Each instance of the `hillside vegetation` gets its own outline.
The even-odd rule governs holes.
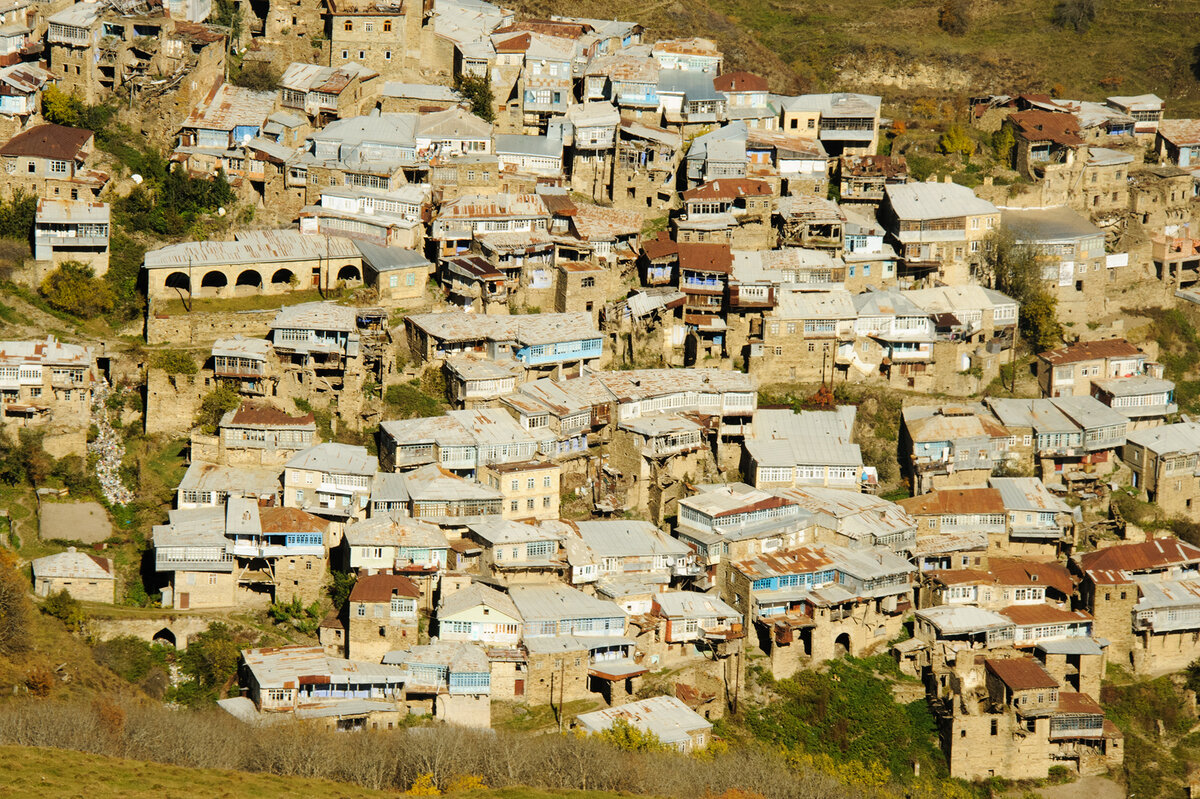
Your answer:
[[[1040,90],[1074,98],[1154,92],[1166,99],[1171,117],[1200,112],[1200,85],[1192,71],[1200,36],[1191,24],[1200,12],[1200,0],[1104,0],[1095,3],[1095,19],[1084,31],[1054,25],[1055,0],[984,0],[960,4],[966,7],[966,30],[957,36],[938,28],[939,13],[948,0],[857,0],[845,3],[786,0],[663,0],[646,4],[624,0],[598,0],[586,10],[587,17],[635,20],[647,27],[647,39],[701,35],[715,39],[725,53],[731,69],[750,69],[771,79],[773,91],[819,91],[843,88],[880,89],[886,95],[1006,92]],[[516,0],[505,5],[536,15],[586,13],[558,0]]]

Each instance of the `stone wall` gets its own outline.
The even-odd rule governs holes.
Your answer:
[[[188,345],[214,341],[219,338],[231,337],[238,334],[250,338],[264,338],[267,334],[278,309],[254,311],[224,312],[202,312],[175,314],[157,313],[147,314],[146,339],[149,345],[174,344]]]

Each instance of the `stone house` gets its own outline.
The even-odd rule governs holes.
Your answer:
[[[373,94],[375,89],[374,83],[379,74],[352,61],[336,68],[294,62],[284,70],[279,82],[281,108],[302,112],[312,120],[316,127],[322,127],[333,120],[357,115],[364,99]]]
[[[345,611],[347,630],[347,658],[369,662],[381,662],[387,653],[394,650],[414,648],[418,640],[418,607],[421,597],[421,591],[418,585],[406,576],[394,574],[364,574],[358,578],[350,594]]]
[[[1075,543],[1075,516],[1071,507],[1049,492],[1041,479],[1030,477],[990,477],[987,484],[1000,492],[1006,515],[1007,534],[1004,538],[989,536],[989,556],[1027,557],[1051,560],[1070,552]]]
[[[785,133],[819,140],[832,157],[874,155],[878,150],[881,98],[877,96],[847,93],[805,95],[781,98],[781,128]]]
[[[400,511],[412,518],[438,525],[450,535],[463,534],[466,525],[479,522],[499,521],[501,517],[501,497],[499,492],[480,483],[457,476],[434,463],[430,463],[402,474],[378,473],[372,483],[371,516]]]
[[[923,569],[986,569],[992,538],[1001,538],[1007,536],[1007,516],[1003,500],[999,491],[992,487],[940,488],[917,496],[898,500],[897,504],[918,522],[918,547],[925,538],[982,533],[984,544],[980,549],[966,548],[954,555],[947,550],[927,552],[918,565]]]
[[[901,458],[901,467],[911,476],[915,493],[921,494],[938,488],[984,486],[994,469],[1008,459],[1009,430],[980,404],[968,404],[957,406],[914,406],[903,409],[900,437],[900,451],[908,456]]]
[[[286,462],[283,477],[283,506],[293,508],[299,508],[343,522],[365,517],[372,478],[378,470],[378,459],[369,455],[364,447],[333,443],[322,443],[313,446],[297,454]]]
[[[35,214],[33,236],[34,259],[56,265],[66,261],[75,261],[90,267],[98,278],[107,273],[109,262],[110,211],[108,203],[39,198]]]
[[[1122,338],[1078,342],[1038,354],[1035,364],[1038,385],[1043,397],[1080,396],[1091,396],[1093,379],[1125,378],[1145,374],[1153,365],[1145,351]]]
[[[773,199],[776,193],[766,181],[750,179],[717,179],[682,192],[683,213],[673,219],[676,240],[680,242],[707,242],[726,243],[736,249],[766,249],[771,247],[774,238],[771,223]]]
[[[915,546],[917,524],[914,519],[895,503],[873,495],[827,487],[808,486],[779,489],[774,492],[780,498],[794,502],[811,514],[812,540],[817,543],[842,546],[854,550],[870,550],[879,547],[907,556]]]
[[[176,490],[175,505],[180,509],[223,506],[229,496],[251,498],[264,507],[279,504],[280,474],[278,468],[256,468],[225,466],[197,461],[193,461],[188,467]]]
[[[1193,506],[1200,508],[1200,491],[1200,481],[1195,474],[1197,459],[1200,455],[1200,426],[1193,422],[1178,423],[1129,432],[1121,454],[1122,462],[1130,468],[1132,485],[1166,514],[1196,518],[1197,511]]]
[[[705,425],[687,418],[681,414],[657,414],[618,422],[612,434],[608,452],[608,463],[625,485],[621,506],[647,514],[658,523],[669,513],[672,502],[681,498],[686,479],[714,473],[716,468]]]
[[[514,520],[555,520],[559,519],[560,491],[562,468],[560,464],[549,461],[533,460],[522,462],[489,465],[480,470],[479,480],[499,491],[502,497],[504,518]]]
[[[491,669],[488,657],[481,647],[462,641],[441,641],[435,643],[409,647],[388,653],[383,659],[383,663],[402,666],[409,676],[404,685],[405,700],[411,712],[424,712],[445,723],[468,727],[491,729]]]
[[[51,334],[41,341],[0,341],[0,426],[14,427],[38,424],[85,431],[90,423],[90,407],[98,376],[94,352],[90,348],[60,342]]]
[[[767,80],[757,75],[747,72],[742,71],[722,74],[713,79],[714,89],[726,97],[726,120],[744,120],[750,129],[761,130],[776,130],[779,125],[778,116],[768,102],[769,88]]]
[[[885,184],[885,197],[880,207],[879,220],[889,232],[901,259],[901,278],[912,282],[935,279],[951,286],[964,286],[982,263],[983,242],[1001,222],[1000,210],[991,203],[977,197],[971,189],[951,183]]]
[[[765,490],[797,486],[822,486],[842,488],[849,490],[871,490],[870,479],[863,466],[860,446],[851,441],[856,411],[855,406],[839,406],[833,411],[792,411],[784,409],[757,409],[754,415],[750,434],[745,440],[742,472],[753,486]]]
[[[244,400],[237,409],[225,413],[221,418],[215,439],[193,432],[191,458],[196,460],[227,465],[258,467],[265,466],[282,466],[297,453],[319,443],[314,416],[311,412],[301,416],[291,416],[264,402]]]
[[[908,173],[906,159],[902,156],[886,156],[869,154],[857,156],[843,156],[839,161],[839,180],[840,188],[839,197],[843,203],[865,203],[878,204],[884,200],[886,186],[890,184],[903,184],[908,182]]]
[[[509,595],[481,583],[472,584],[443,598],[436,614],[437,624],[436,634],[443,641],[470,641],[497,647],[515,647],[521,642],[523,622],[520,613]]]
[[[223,709],[249,721],[259,718],[259,714],[289,713],[323,727],[341,731],[369,729],[390,729],[401,724],[408,711],[404,701],[404,683],[410,677],[405,669],[392,665],[348,660],[328,655],[320,646],[285,646],[242,651],[238,674],[246,696],[221,701]]]
[[[673,207],[678,170],[682,160],[682,138],[679,134],[653,125],[622,118],[617,130],[615,145],[615,158],[611,183],[612,201],[617,208],[642,208],[662,211]]]
[[[427,66],[426,60],[432,53],[433,32],[431,27],[433,3],[429,1],[412,8],[361,0],[340,0],[330,4],[324,14],[325,28],[329,35],[329,67],[341,67],[352,61],[388,78],[408,78]]]
[[[6,175],[3,185],[5,196],[10,197],[20,189],[42,198],[95,201],[108,181],[108,175],[87,166],[95,151],[94,138],[91,131],[51,124],[42,124],[27,129],[9,139],[0,149],[0,159],[4,164]]]
[[[1123,378],[1093,380],[1091,396],[1129,419],[1128,432],[1164,424],[1179,411],[1175,401],[1175,384],[1171,381],[1148,375]]]
[[[732,562],[720,589],[723,600],[744,613],[748,630],[753,623],[759,648],[771,658],[772,673],[778,678],[788,677],[804,664],[816,664],[844,655],[857,656],[875,649],[898,632],[902,615],[909,611],[913,568],[904,558],[882,549],[856,550],[828,545],[776,551],[750,560]]]
[[[481,574],[491,577],[504,584],[538,583],[553,582],[561,578],[567,570],[567,564],[560,554],[560,546],[564,533],[556,529],[557,525],[517,522],[507,520],[467,524],[468,533],[463,537],[478,544],[482,550],[478,566]]]
[[[111,604],[115,602],[116,577],[112,559],[76,551],[76,547],[70,547],[64,552],[35,559],[31,563],[35,596],[44,597],[66,590],[75,600]]]
[[[384,471],[397,471],[432,462],[438,464],[443,469],[469,477],[477,474],[479,469],[489,465],[528,462],[538,451],[538,441],[504,410],[499,408],[451,411],[441,417],[386,421],[381,424],[379,436],[380,460]]]
[[[1070,168],[1074,163],[1080,148],[1085,144],[1079,133],[1078,121],[1073,115],[1037,109],[1011,113],[1003,124],[1012,132],[1016,143],[1012,154],[1013,160],[1012,167],[1030,179],[1039,179],[1046,174],[1048,166],[1061,165]]]
[[[853,343],[855,322],[857,315],[852,296],[843,290],[821,292],[781,291],[774,309],[764,314],[760,350],[751,341],[749,367],[750,374],[772,376],[778,379],[809,381],[832,378],[840,352]]]
[[[711,739],[712,723],[691,709],[682,701],[674,696],[657,696],[611,708],[577,715],[574,723],[577,729],[593,734],[609,730],[618,719],[643,732],[651,734],[664,745],[683,753],[699,752],[706,748]]]

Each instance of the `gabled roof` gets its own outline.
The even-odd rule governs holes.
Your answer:
[[[109,559],[77,551],[75,547],[69,547],[66,551],[33,560],[32,567],[34,578],[75,578],[96,580],[101,579],[109,580],[115,578],[112,561]]]
[[[1118,545],[1079,555],[1077,559],[1086,572],[1108,570],[1132,572],[1165,569],[1170,567],[1200,563],[1200,549],[1171,536],[1136,544]]]
[[[1071,147],[1082,145],[1084,141],[1079,135],[1078,121],[1074,115],[1040,110],[1029,110],[1010,114],[1008,118],[1016,128],[1017,136],[1031,142],[1042,142],[1047,141],[1064,146]]]
[[[92,131],[53,124],[42,124],[29,129],[14,136],[0,148],[0,156],[27,156],[69,161],[79,159],[81,150],[93,135]]]
[[[997,207],[991,203],[978,197],[972,189],[957,184],[935,183],[911,183],[907,184],[888,184],[885,188],[886,196],[896,216],[902,220],[929,220],[998,213]]]
[[[349,602],[378,603],[390,602],[392,596],[418,598],[422,595],[419,586],[411,579],[403,575],[387,574],[360,575],[357,580],[349,596]]]
[[[741,178],[726,178],[710,181],[692,189],[683,192],[682,197],[685,201],[707,199],[735,199],[739,197],[758,196],[770,196],[774,193],[769,183],[761,180]]]
[[[1018,626],[1047,625],[1088,622],[1092,621],[1093,617],[1084,611],[1074,611],[1061,609],[1049,604],[1034,604],[1030,605],[1015,605],[999,610],[1000,614],[1010,619]]]
[[[480,583],[474,583],[445,597],[437,613],[438,619],[444,619],[480,605],[486,606],[518,621],[522,618],[510,596]]]
[[[1031,586],[1038,585],[1052,588],[1062,594],[1069,596],[1073,593],[1074,585],[1069,572],[1066,567],[1057,562],[1041,562],[1021,559],[989,558],[989,569],[996,579],[996,584],[1012,586]]]
[[[898,505],[912,516],[954,514],[998,514],[1006,512],[999,490],[992,488],[949,488],[933,491],[923,495],[897,500]]]
[[[378,469],[378,458],[368,455],[366,447],[334,443],[322,443],[309,448],[297,454],[286,463],[286,468],[305,469],[341,474],[354,474],[373,475]]]

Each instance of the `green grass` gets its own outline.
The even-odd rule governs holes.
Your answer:
[[[341,290],[335,289],[327,290],[323,296],[317,288],[303,291],[292,291],[284,294],[256,295],[241,297],[207,298],[194,298],[191,302],[191,312],[229,312],[277,309],[281,307],[316,301],[337,301],[346,294]],[[168,300],[157,300],[154,305],[151,312],[171,315],[176,315],[189,313],[182,300],[175,298]]]
[[[492,727],[520,732],[544,731],[558,728],[558,723],[554,711],[549,705],[530,706],[511,702],[493,701],[492,706]],[[601,703],[593,700],[576,700],[565,703],[563,707],[563,728],[568,729],[572,719],[578,715],[597,709]]]

